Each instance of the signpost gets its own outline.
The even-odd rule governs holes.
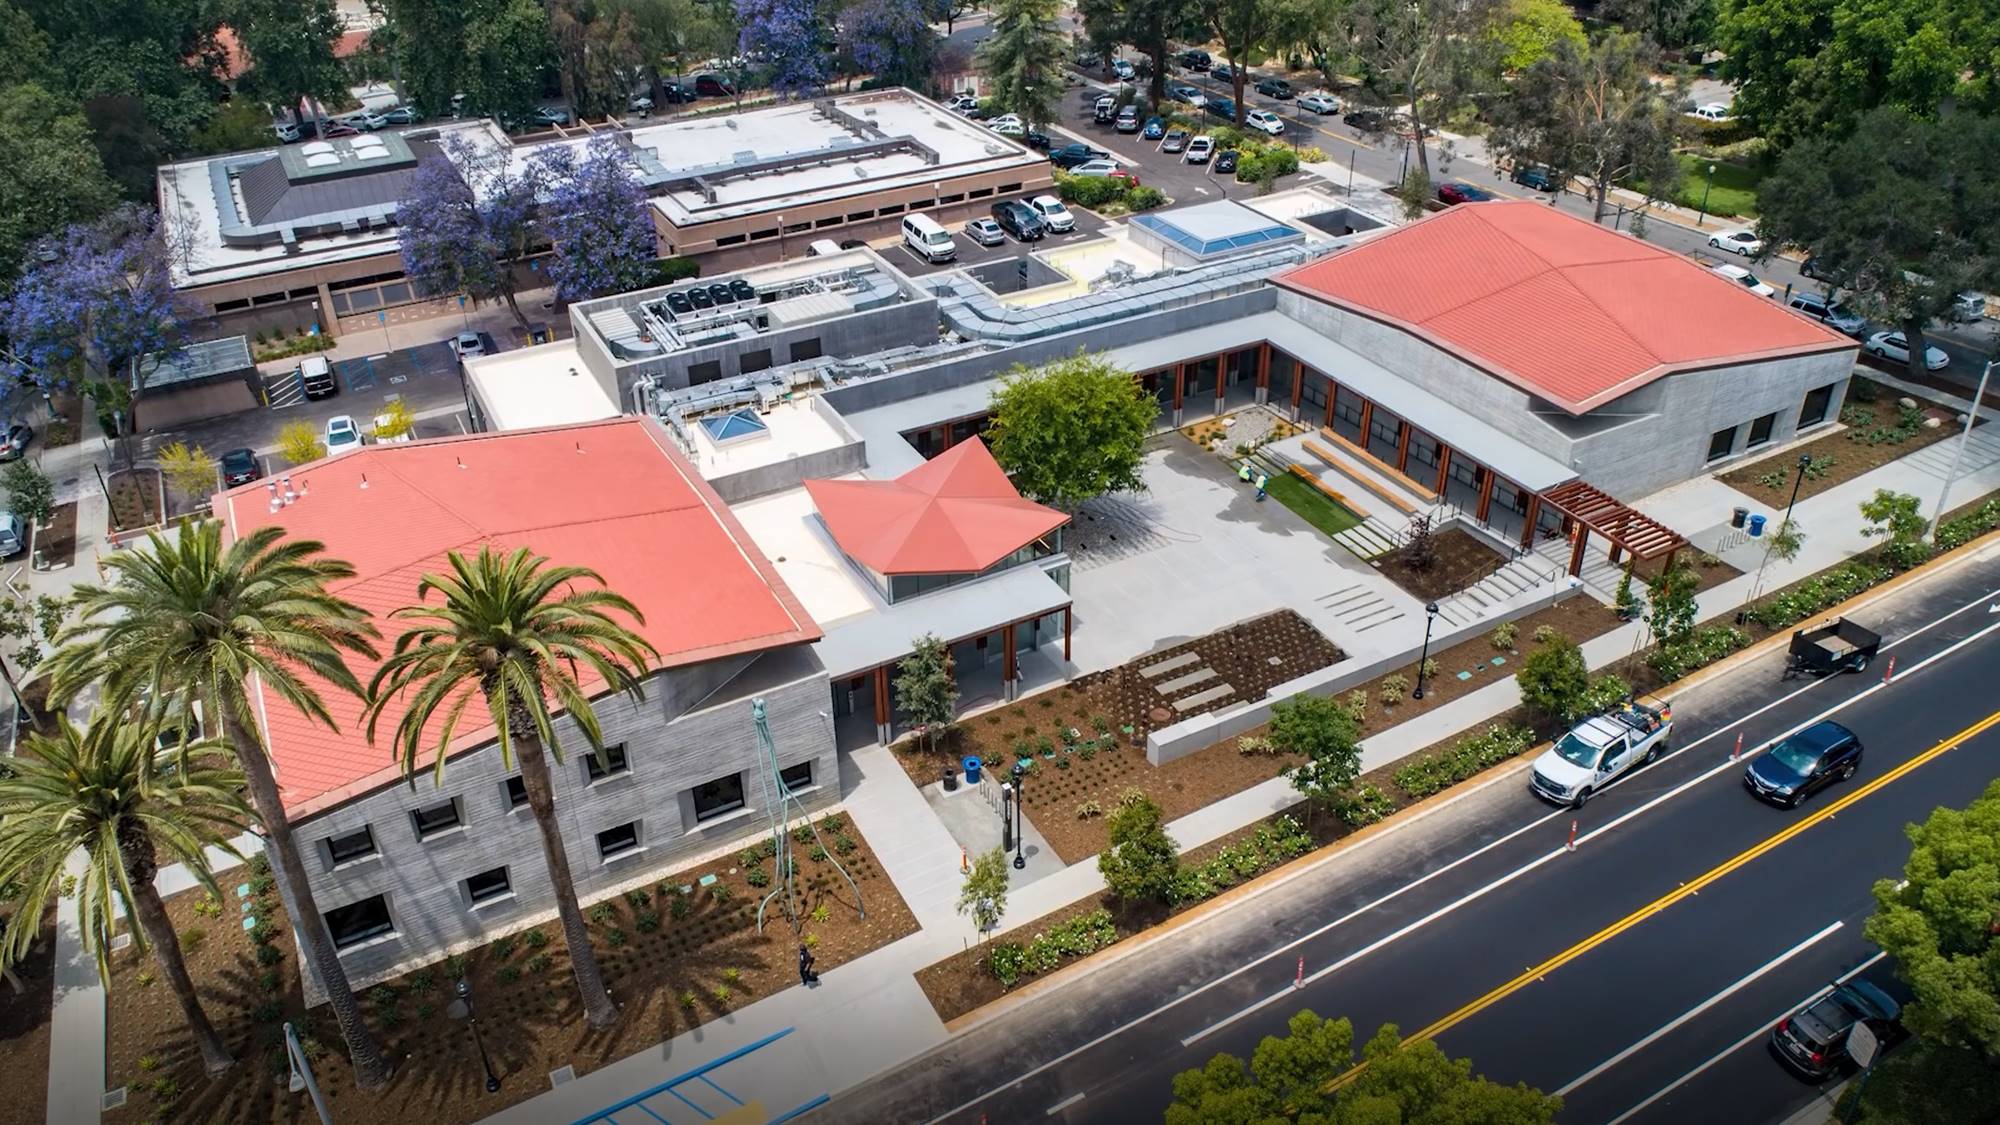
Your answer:
[[[1850,1029],[1845,1042],[1845,1048],[1849,1056],[1861,1069],[1861,1075],[1857,1082],[1853,1104],[1854,1108],[1847,1117],[1850,1122],[1858,1112],[1862,1093],[1879,1051],[1879,1039],[1866,1022],[1857,1019]]]

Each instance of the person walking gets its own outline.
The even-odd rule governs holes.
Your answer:
[[[819,974],[813,970],[815,958],[808,946],[801,944],[799,948],[799,972],[801,983],[806,986],[815,986],[819,979]]]

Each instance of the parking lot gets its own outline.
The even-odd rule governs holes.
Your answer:
[[[1093,121],[1093,105],[1108,90],[1086,85],[1072,90],[1059,106],[1059,119],[1052,138],[1062,144],[1074,139],[1111,153],[1112,158],[1137,174],[1142,184],[1158,188],[1176,203],[1198,203],[1222,197],[1240,198],[1257,194],[1256,184],[1238,182],[1232,173],[1215,173],[1212,161],[1202,164],[1188,164],[1181,154],[1160,152],[1161,140],[1147,140],[1137,133],[1118,133],[1113,124]],[[1197,131],[1225,123],[1190,107],[1174,104],[1170,109],[1203,121]],[[1272,139],[1305,144],[1316,143],[1304,128],[1294,129],[1288,120],[1286,135]],[[1300,187],[1318,180],[1308,172],[1281,179],[1279,188]]]
[[[954,260],[941,263],[928,262],[911,250],[898,235],[895,245],[882,253],[899,269],[913,277],[956,269],[973,269],[987,264],[1019,258],[1028,253],[1048,250],[1098,237],[1106,222],[1094,213],[1078,208],[1070,208],[1076,220],[1075,230],[1067,234],[1049,234],[1036,242],[1022,243],[1009,234],[999,245],[982,246],[966,235],[963,229],[967,220],[990,214],[986,208],[967,212],[966,218],[944,223],[958,249]]]

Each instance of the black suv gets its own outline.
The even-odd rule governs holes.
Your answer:
[[[1019,240],[1025,242],[1041,240],[1047,231],[1045,225],[1037,214],[1024,203],[1017,200],[1009,200],[996,203],[992,206],[993,217],[1005,230]]]
[[[1194,71],[1207,71],[1211,65],[1211,57],[1207,51],[1196,49],[1189,49],[1181,52],[1178,57],[1180,65]]]
[[[1855,733],[1838,723],[1827,719],[1778,741],[1751,761],[1743,777],[1745,787],[1757,798],[1785,808],[1796,808],[1809,793],[1837,781],[1851,778],[1858,769],[1864,748]]]
[[[1381,133],[1387,131],[1390,123],[1387,111],[1377,108],[1365,108],[1352,110],[1342,115],[1342,121],[1346,124],[1366,133]]]
[[[1051,151],[1049,155],[1050,162],[1059,168],[1066,170],[1092,160],[1109,158],[1109,152],[1081,143],[1071,143]]]
[[[1777,1023],[1771,1034],[1770,1048],[1788,1068],[1809,1081],[1820,1082],[1853,1065],[1845,1047],[1848,1036],[1855,1023],[1866,1023],[1880,1042],[1887,1043],[1900,1038],[1900,1004],[1866,980],[1856,980],[1834,986],[1830,992]]]

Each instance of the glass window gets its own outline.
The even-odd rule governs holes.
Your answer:
[[[696,385],[716,380],[722,377],[721,360],[712,360],[691,364],[688,368],[688,379],[690,385]]]
[[[1745,448],[1753,448],[1766,444],[1771,440],[1777,415],[1775,411],[1753,420]]]
[[[459,826],[462,822],[457,799],[453,798],[432,806],[416,810],[411,814],[417,837],[421,840]]]
[[[597,843],[601,860],[609,860],[637,849],[639,822],[633,821],[597,833]]]
[[[771,351],[767,348],[744,353],[739,360],[739,371],[743,373],[751,373],[767,369],[771,366]]]
[[[507,867],[501,866],[469,877],[465,883],[469,901],[475,905],[511,895],[511,884]]]
[[[1827,419],[1833,394],[1838,384],[1829,384],[1808,391],[1802,404],[1798,426],[1802,429],[1823,422]]]
[[[505,784],[505,793],[509,810],[522,807],[527,804],[528,798],[523,779],[517,775],[506,779]]]
[[[357,830],[343,835],[328,838],[326,844],[332,863],[337,866],[375,854],[377,849],[370,827],[364,826]]]
[[[738,773],[722,777],[697,787],[692,791],[697,821],[708,819],[743,807],[745,803],[742,775]]]
[[[600,765],[597,754],[588,751],[584,756],[587,778],[587,782],[595,782],[610,777],[628,773],[630,769],[624,743],[604,747],[604,764]]]
[[[324,919],[336,948],[343,949],[395,931],[384,895],[377,895],[370,898],[324,912]]]
[[[782,770],[779,778],[790,792],[812,787],[813,783],[813,761],[806,761]]]
[[[1706,458],[1711,462],[1727,456],[1733,451],[1736,427],[1730,427],[1716,432],[1712,435]]]
[[[822,353],[820,338],[812,338],[807,340],[792,343],[789,348],[790,362],[796,363],[820,357]]]

